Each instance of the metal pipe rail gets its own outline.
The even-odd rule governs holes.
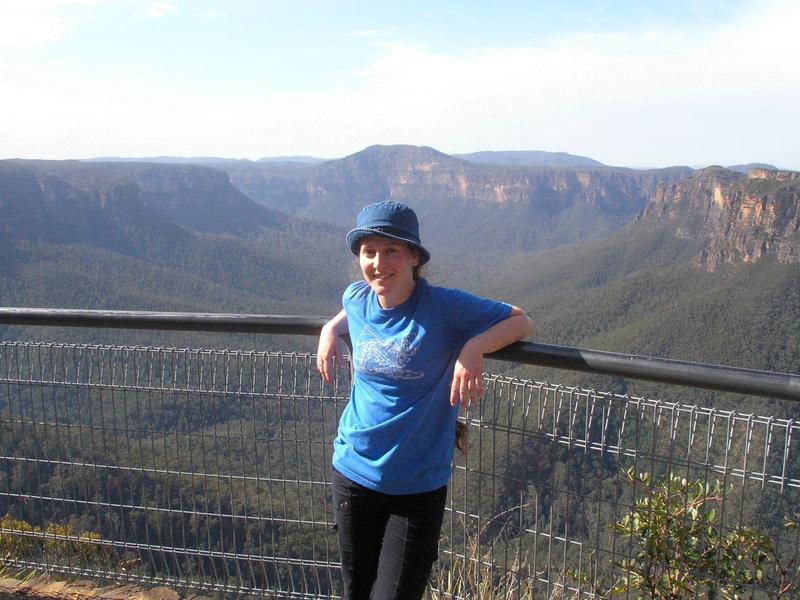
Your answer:
[[[614,376],[722,391],[800,401],[800,375],[740,368],[539,343],[518,342],[489,355],[492,358],[525,364]],[[60,309],[0,307],[0,324],[81,327],[279,334],[316,335],[329,317],[242,314]]]

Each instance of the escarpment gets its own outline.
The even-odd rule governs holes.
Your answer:
[[[718,167],[708,167],[678,182],[659,186],[639,219],[645,222],[654,223],[666,221],[674,222],[677,236],[700,236],[705,240],[704,249],[694,260],[694,264],[712,272],[725,263],[751,263],[769,256],[782,263],[800,263],[800,172],[754,169],[744,175]]]
[[[444,198],[454,198],[486,204],[505,206],[516,204],[530,204],[549,213],[560,212],[577,201],[609,212],[635,214],[640,210],[658,183],[677,179],[676,173],[669,170],[640,172],[621,169],[582,167],[515,167],[477,164],[439,152],[431,148],[408,146],[373,146],[348,157],[322,165],[308,182],[306,190],[310,198],[322,200],[326,197],[359,194],[413,201],[426,202]]]
[[[290,169],[267,166],[229,168],[235,185],[244,182],[248,194],[265,204],[308,219],[321,220],[343,227],[349,227],[362,207],[373,202],[389,199],[401,200],[414,208],[423,224],[423,234],[431,234],[433,247],[449,251],[540,250],[605,236],[619,229],[638,215],[658,185],[673,182],[693,171],[684,167],[645,171],[599,166],[533,166],[482,164],[455,157],[428,147],[394,145],[372,146],[350,156],[316,165]],[[261,171],[260,178],[252,174],[255,168]]]

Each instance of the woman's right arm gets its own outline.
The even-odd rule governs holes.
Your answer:
[[[320,335],[317,353],[317,368],[325,383],[328,384],[332,383],[334,376],[334,371],[332,361],[334,357],[337,365],[342,364],[343,357],[342,348],[342,341],[340,336],[347,332],[347,317],[345,311],[342,310],[323,326]]]

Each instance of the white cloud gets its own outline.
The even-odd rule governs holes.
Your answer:
[[[202,19],[211,20],[219,18],[222,16],[222,12],[215,9],[209,9],[196,13],[197,17]]]
[[[393,26],[392,28],[378,29],[371,29],[351,31],[349,35],[353,37],[375,38],[393,36],[399,29]]]
[[[77,8],[111,3],[115,0],[0,0],[0,51],[9,51],[18,52],[63,42],[71,37],[78,26],[88,18],[85,12],[73,10]]]
[[[583,103],[588,100],[609,101],[671,97],[695,97],[700,93],[719,96],[755,90],[769,91],[800,87],[796,58],[800,52],[800,4],[787,1],[773,11],[697,38],[695,33],[683,35],[678,32],[645,32],[639,35],[591,36],[563,39],[553,45],[538,47],[480,48],[459,54],[436,53],[424,48],[399,44],[384,44],[384,54],[366,68],[356,72],[374,92],[423,91],[427,102],[438,98],[514,96],[540,100],[548,104]]]
[[[66,37],[70,30],[70,25],[67,19],[50,11],[51,4],[19,1],[0,0],[0,50],[23,50],[60,41]]]
[[[478,48],[460,53],[445,53],[399,43],[382,45],[383,54],[366,67],[349,74],[361,83],[350,110],[365,122],[378,123],[397,140],[445,140],[450,150],[532,148],[598,153],[599,158],[631,164],[701,161],[700,152],[712,160],[714,152],[750,152],[754,161],[772,151],[793,152],[793,166],[800,166],[799,150],[791,150],[789,140],[800,134],[800,120],[794,107],[800,105],[800,75],[795,62],[800,52],[800,3],[776,2],[760,6],[760,11],[716,30],[648,31],[635,35],[589,35],[562,39],[550,45],[502,48]],[[368,128],[373,135],[382,129],[375,126]]]
[[[147,5],[140,16],[144,18],[155,18],[153,19],[161,18],[172,12],[176,11],[177,7],[171,2],[164,1],[152,2]]]
[[[759,160],[800,169],[800,122],[796,108],[800,103],[800,79],[795,63],[800,51],[800,4],[793,2],[762,4],[760,12],[716,30],[679,32],[650,31],[635,35],[599,35],[564,38],[552,44],[526,47],[483,48],[447,53],[401,43],[378,42],[376,57],[364,67],[336,73],[336,87],[304,93],[253,88],[246,93],[206,80],[135,79],[125,72],[96,79],[90,72],[76,73],[55,62],[49,64],[0,61],[0,111],[16,116],[0,123],[0,156],[55,158],[107,155],[202,154],[257,157],[278,154],[309,154],[340,157],[374,143],[409,143],[430,145],[449,152],[489,149],[530,149],[563,150],[592,156],[609,164],[648,165],[712,162],[729,164]]]

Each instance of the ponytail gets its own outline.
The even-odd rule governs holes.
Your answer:
[[[457,420],[455,426],[455,447],[461,454],[465,454],[467,449],[467,440],[468,430],[467,425],[463,422]]]

